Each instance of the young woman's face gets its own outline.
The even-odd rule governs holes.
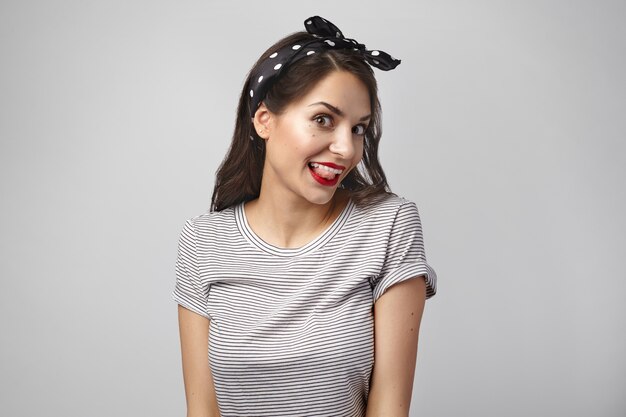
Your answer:
[[[325,204],[331,199],[342,180],[358,165],[363,155],[364,134],[369,122],[371,111],[369,93],[366,86],[356,76],[344,71],[334,71],[322,80],[306,95],[289,105],[282,114],[278,115],[265,111],[265,116],[257,112],[257,119],[264,122],[266,129],[266,155],[264,167],[262,189],[267,189],[277,198],[285,199],[296,196],[317,204]],[[330,166],[335,170],[328,170],[315,164]]]

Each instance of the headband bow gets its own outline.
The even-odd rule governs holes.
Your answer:
[[[397,67],[402,62],[383,51],[377,50],[368,50],[365,45],[360,43],[353,39],[345,38],[337,26],[325,19],[319,16],[313,16],[305,21],[305,27],[309,33],[318,38],[324,38],[326,43],[332,47],[339,48],[352,48],[359,51],[367,62],[371,65],[385,71],[391,70]],[[334,41],[339,40],[340,45],[333,45],[326,40]]]
[[[251,98],[250,107],[250,113],[252,117],[271,86],[278,78],[283,70],[291,64],[305,57],[326,49],[352,49],[360,54],[367,63],[382,70],[387,71],[395,68],[402,62],[382,50],[368,50],[365,45],[360,43],[353,39],[345,38],[339,28],[329,21],[319,16],[314,16],[305,20],[304,24],[307,32],[313,35],[316,39],[298,44],[288,45],[272,53],[265,61],[260,64],[254,74],[250,76],[249,93]]]

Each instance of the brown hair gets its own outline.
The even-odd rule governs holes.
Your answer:
[[[369,91],[371,110],[371,119],[365,134],[362,161],[342,180],[341,187],[347,189],[355,204],[369,204],[392,193],[389,187],[383,170],[378,159],[378,148],[382,133],[381,120],[382,111],[378,97],[376,80],[372,68],[367,64],[359,53],[349,49],[328,49],[291,64],[269,90],[263,102],[272,113],[279,114],[293,101],[305,95],[321,80],[331,72],[341,70],[350,72],[362,81]],[[308,32],[296,32],[281,39],[265,51],[249,72],[243,87],[238,106],[236,122],[231,144],[226,156],[217,170],[215,184],[211,202],[211,211],[219,211],[242,202],[252,200],[259,196],[265,156],[265,141],[258,137],[253,125],[248,90],[251,75],[259,65],[275,51],[287,45],[316,39]]]

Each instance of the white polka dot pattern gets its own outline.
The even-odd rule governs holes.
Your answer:
[[[269,55],[269,59],[261,62],[251,73],[249,80],[250,95],[249,110],[252,117],[259,105],[275,81],[289,66],[303,58],[312,55],[316,52],[323,52],[330,49],[341,50],[347,49],[362,56],[363,60],[369,64],[385,71],[394,69],[401,61],[380,50],[367,50],[366,46],[353,39],[346,38],[339,29],[331,22],[319,16],[313,16],[305,21],[305,27],[308,33],[313,36],[313,39],[285,46]],[[256,79],[256,83],[251,82]]]

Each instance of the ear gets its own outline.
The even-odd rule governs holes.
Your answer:
[[[254,115],[253,120],[254,127],[258,136],[264,139],[269,139],[271,124],[273,119],[273,115],[262,101]]]

